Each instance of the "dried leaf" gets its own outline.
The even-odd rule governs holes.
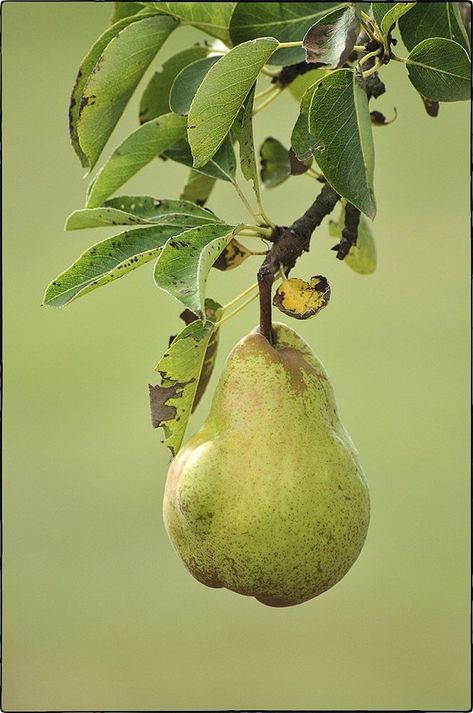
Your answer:
[[[218,269],[224,271],[236,268],[248,257],[253,253],[240,243],[234,238],[233,238],[216,260],[213,266]]]
[[[324,276],[317,275],[311,278],[310,283],[298,278],[291,278],[283,281],[277,290],[273,299],[273,305],[286,314],[297,319],[303,320],[308,319],[314,316],[323,308],[327,305],[330,298],[330,287],[327,280]]]

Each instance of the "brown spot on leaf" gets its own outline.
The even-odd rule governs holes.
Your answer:
[[[179,398],[181,394],[184,384],[176,382],[172,386],[166,387],[158,385],[149,385],[149,392],[152,424],[155,429],[162,426],[165,421],[173,420],[177,414],[176,407],[165,403],[170,399]]]

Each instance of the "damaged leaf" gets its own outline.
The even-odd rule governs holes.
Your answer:
[[[285,279],[279,286],[273,298],[273,305],[277,307],[280,311],[290,316],[300,320],[310,319],[314,316],[323,308],[328,304],[330,297],[330,287],[326,278],[317,274],[310,279],[310,283],[298,278]]]
[[[204,319],[204,295],[207,278],[213,264],[223,250],[233,237],[234,226],[214,224],[196,227],[181,233],[167,243],[155,266],[154,277],[157,286],[170,294],[200,317]]]
[[[212,266],[222,271],[230,270],[239,266],[245,259],[253,254],[251,251],[234,238],[232,239],[217,258]]]
[[[85,165],[93,168],[135,89],[153,58],[178,23],[172,18],[160,15],[142,15],[138,14],[121,22],[129,23],[108,42],[91,70],[79,98],[79,109],[77,119],[77,134],[80,148],[85,158]]]
[[[191,202],[182,200],[163,199],[159,200],[148,196],[122,196],[107,201],[101,207],[76,210],[67,218],[65,230],[75,230],[116,225],[146,225],[162,223],[176,225],[185,229],[212,222],[218,223],[223,222],[209,210],[200,207]]]
[[[169,225],[156,225],[127,231],[109,238],[94,245],[83,253],[69,268],[53,280],[47,288],[44,297],[43,304],[54,306],[62,306],[83,295],[103,285],[113,281],[142,265],[157,257],[169,238],[183,231],[180,227]]]
[[[215,331],[215,322],[220,318],[219,305],[207,299],[206,308],[210,308],[214,318],[208,318],[205,323],[199,320],[194,321],[184,328],[174,340],[155,368],[161,374],[161,385],[149,386],[153,427],[162,427],[164,431],[164,442],[170,449],[173,456],[177,453],[181,445],[192,409],[197,405],[212,371],[216,350],[216,340],[212,348],[210,343]]]
[[[303,46],[306,51],[306,62],[324,64],[331,68],[336,68],[342,66],[348,58],[353,50],[360,28],[360,22],[355,5],[336,9],[320,18],[307,32],[303,40]]]
[[[358,233],[356,245],[352,246],[344,261],[350,268],[359,274],[370,274],[375,271],[377,263],[377,257],[374,239],[369,221],[362,215],[358,227]],[[331,220],[329,224],[329,235],[334,238],[341,239],[345,221],[345,210],[343,207],[338,221]]]

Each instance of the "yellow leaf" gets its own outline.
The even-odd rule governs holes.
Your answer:
[[[314,316],[323,308],[327,305],[330,298],[330,287],[326,278],[322,276],[312,276],[310,283],[298,278],[291,278],[283,281],[276,291],[273,301],[274,306],[284,313],[297,319],[303,320],[308,319]]]

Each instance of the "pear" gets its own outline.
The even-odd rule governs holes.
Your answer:
[[[210,587],[222,587],[255,598],[266,605],[281,607],[299,604],[319,595],[341,580],[358,557],[366,537],[369,520],[369,493],[357,452],[338,415],[333,391],[324,367],[301,337],[285,325],[275,323],[273,345],[256,329],[238,343],[228,357],[206,422],[178,453],[169,468],[164,497],[164,521],[170,539],[187,568],[196,579]]]

